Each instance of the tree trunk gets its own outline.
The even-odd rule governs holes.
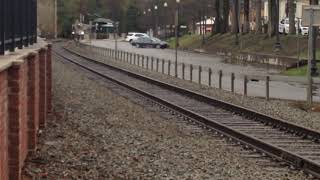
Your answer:
[[[217,33],[221,33],[220,28],[221,30],[220,25],[221,27],[221,22],[220,7],[220,0],[215,0],[215,11],[216,9],[215,21],[214,25],[215,31],[213,32]]]
[[[222,6],[221,9],[223,10],[221,18],[221,22],[220,31],[221,33],[225,33],[228,32],[229,26],[229,9],[230,11],[229,5],[229,1],[227,0],[221,0],[220,2],[220,6]]]
[[[249,33],[250,29],[249,17],[250,5],[249,0],[244,0],[244,24],[243,33]]]
[[[294,0],[288,0],[289,12],[289,34],[294,34],[296,33],[295,20],[295,9]]]
[[[258,34],[262,33],[262,22],[261,13],[262,7],[262,3],[261,1],[263,0],[257,0],[256,3],[256,33]]]
[[[268,33],[269,37],[273,37],[276,33],[276,30],[279,31],[275,28],[277,27],[277,23],[280,23],[275,21],[277,21],[277,16],[276,18],[277,13],[276,0],[268,0]]]
[[[232,12],[231,19],[232,27],[231,32],[233,33],[237,33],[239,28],[238,25],[239,27],[239,21],[238,23],[239,17],[238,9],[239,7],[239,0],[234,0],[233,3],[234,1],[232,8]]]

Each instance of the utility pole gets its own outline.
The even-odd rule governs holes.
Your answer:
[[[235,0],[234,9],[235,17],[236,15],[235,19],[236,23],[235,21],[236,28],[235,37],[236,35],[235,45],[239,45],[239,0]]]
[[[118,32],[118,28],[119,22],[115,22],[115,34],[114,32],[115,36],[115,51],[116,57],[117,59],[118,49],[118,44],[117,40]]]
[[[312,78],[312,67],[313,49],[312,50],[313,42],[313,35],[314,31],[313,27],[314,15],[314,11],[312,8],[310,11],[310,21],[309,30],[309,34],[308,47],[309,45],[308,54],[308,63],[307,78],[308,82],[307,95],[307,102],[309,107],[311,107],[313,98],[312,91],[312,83],[313,85]]]
[[[176,0],[176,4],[175,19],[175,37],[176,41],[175,46],[175,77],[178,77],[178,54],[179,38],[179,6],[180,0]]]
[[[311,48],[312,48],[312,52],[311,69],[311,76],[318,76],[319,74],[317,67],[316,56],[316,49],[317,39],[318,31],[318,27],[313,26],[312,29],[313,33],[312,37],[313,35],[313,42]],[[310,5],[318,5],[319,3],[319,1],[317,0],[310,0]]]
[[[275,50],[278,51],[281,49],[280,39],[279,28],[279,14],[280,16],[279,9],[279,0],[275,0],[276,4],[276,14],[278,14],[274,17],[276,17],[275,20],[276,24],[275,26],[276,42],[274,46]]]

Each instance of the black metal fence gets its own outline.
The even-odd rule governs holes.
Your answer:
[[[0,55],[4,54],[6,50],[13,52],[17,48],[21,49],[30,45],[37,42],[37,0],[0,0]]]

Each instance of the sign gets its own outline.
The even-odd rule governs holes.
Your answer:
[[[320,5],[305,5],[301,8],[303,8],[302,17],[302,26],[304,26],[309,27],[310,25],[311,15],[313,18],[313,22],[312,26],[320,26]],[[313,12],[313,17],[312,15]]]

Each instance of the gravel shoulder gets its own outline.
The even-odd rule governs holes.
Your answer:
[[[264,98],[244,96],[227,91],[218,89],[219,88],[210,87],[192,82],[179,79],[153,71],[147,70],[137,66],[124,63],[117,62],[112,60],[106,61],[105,57],[95,56],[91,58],[98,59],[103,59],[103,61],[115,66],[121,67],[138,73],[144,75],[166,82],[173,84],[195,91],[200,92],[206,95],[211,96],[217,99],[221,100],[241,106],[254,110],[258,112],[270,115],[274,117],[282,119],[285,121],[299,125],[308,128],[320,131],[320,112],[306,111],[303,106],[305,106],[300,102],[296,101],[280,100],[274,99],[267,101]],[[69,46],[69,48],[73,48],[73,46]]]
[[[39,150],[28,159],[25,171],[31,174],[37,174],[48,179],[245,179],[308,179],[301,171],[291,170],[285,166],[267,167],[266,163],[273,164],[267,159],[245,157],[253,153],[216,136],[209,132],[178,120],[174,117],[166,118],[160,116],[159,112],[149,110],[128,100],[110,91],[103,80],[98,80],[88,73],[79,70],[74,66],[67,63],[62,63],[54,56],[53,61],[53,93],[54,113],[45,131],[40,138]]]

